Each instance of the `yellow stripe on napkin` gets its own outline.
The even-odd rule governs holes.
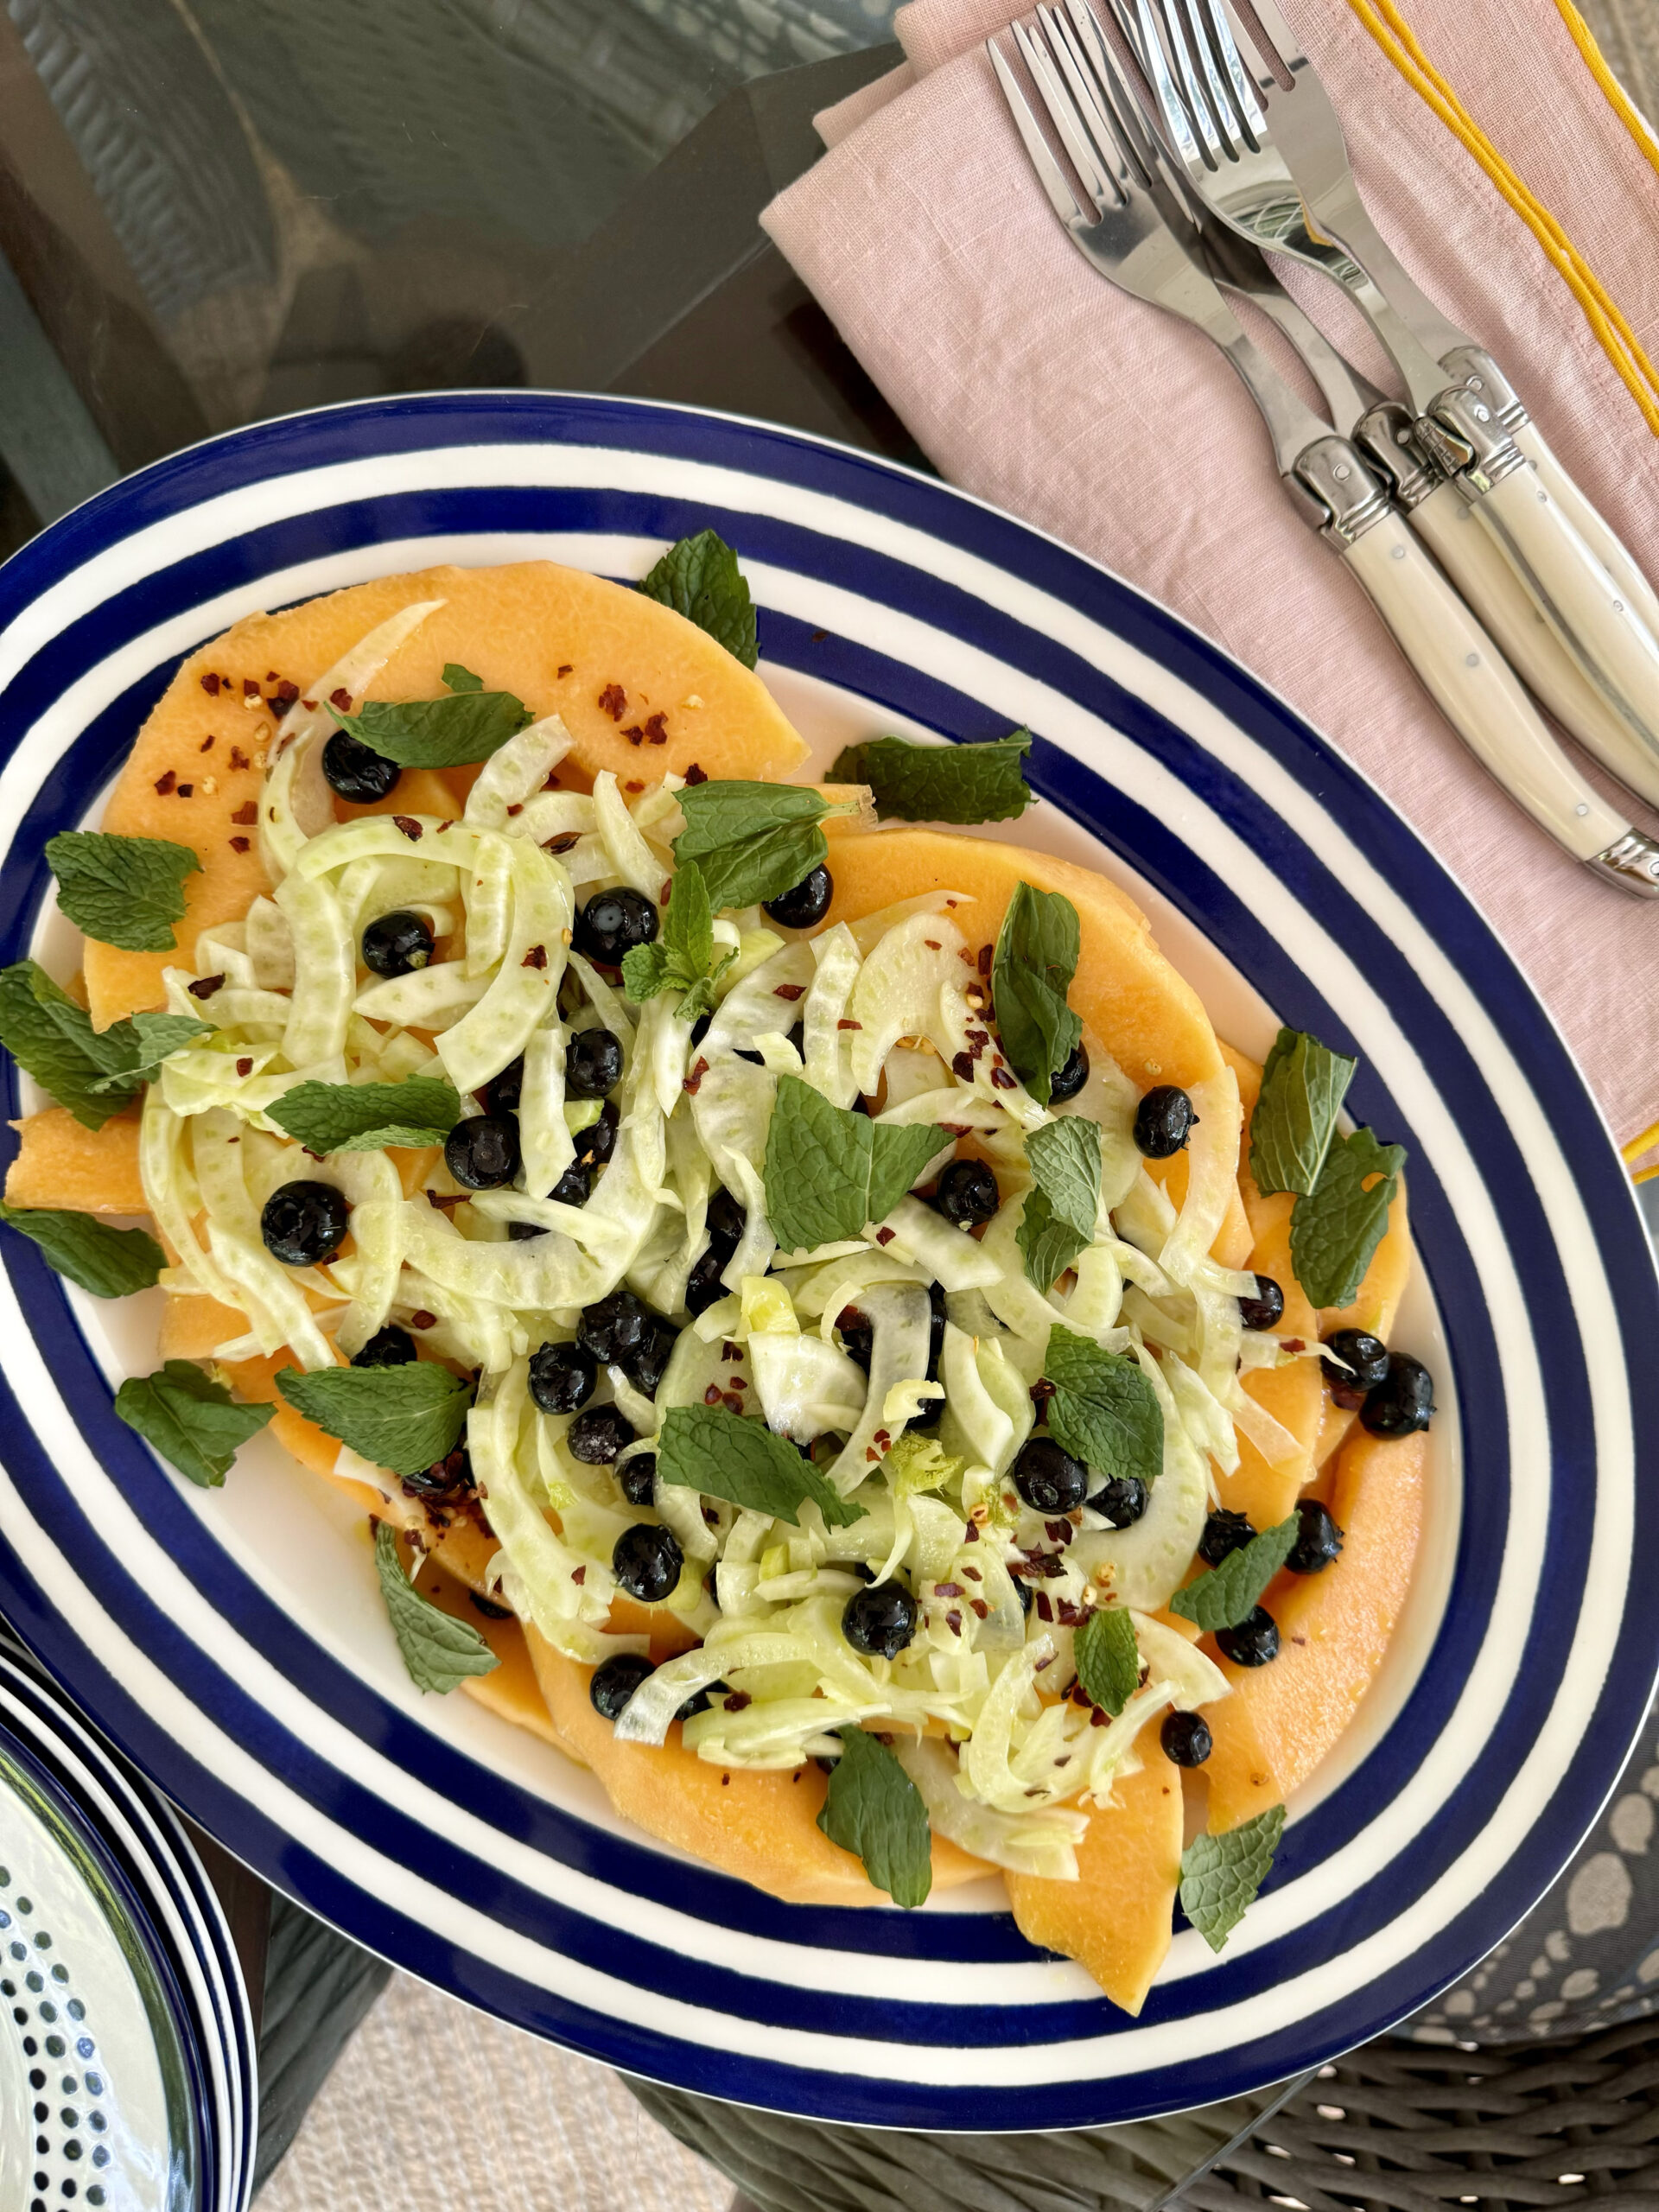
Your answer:
[[[1527,225],[1578,301],[1590,327],[1655,435],[1659,436],[1659,374],[1611,296],[1569,237],[1465,110],[1453,89],[1430,61],[1394,0],[1349,0],[1356,15],[1390,60],[1482,168],[1504,200]],[[1659,151],[1610,73],[1572,0],[1555,0],[1570,31],[1615,105],[1620,109],[1650,161],[1659,168]]]
[[[1636,107],[1605,60],[1586,22],[1572,0],[1555,0],[1557,10],[1598,85],[1649,164],[1659,172],[1659,142],[1643,113]]]

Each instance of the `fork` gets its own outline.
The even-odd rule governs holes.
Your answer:
[[[1083,207],[995,39],[986,48],[1023,143],[1054,211],[1084,258],[1121,289],[1194,325],[1219,347],[1244,384],[1267,426],[1280,476],[1304,518],[1342,557],[1441,710],[1499,784],[1567,850],[1605,879],[1645,897],[1659,897],[1659,849],[1608,806],[1569,763],[1486,633],[1395,510],[1357,447],[1319,418],[1262,355],[1228,306],[1205,263],[1203,238],[1111,55],[1096,38],[1086,49],[1071,22],[1052,4],[1036,10],[1034,29],[1012,25],[1014,44],[1089,206]]]
[[[1416,435],[1473,511],[1546,624],[1603,705],[1600,714],[1585,714],[1581,690],[1561,681],[1548,656],[1529,670],[1554,710],[1598,753],[1605,753],[1609,718],[1625,729],[1624,758],[1637,746],[1659,770],[1659,601],[1616,536],[1555,461],[1492,358],[1440,313],[1408,277],[1372,224],[1356,188],[1338,119],[1320,83],[1273,0],[1112,0],[1121,28],[1156,91],[1165,139],[1190,186],[1221,220],[1261,244],[1332,275],[1333,243],[1345,261],[1344,278],[1395,361],[1412,402]],[[1525,653],[1528,625],[1506,620],[1487,597],[1492,569],[1468,535],[1442,531],[1438,548],[1472,601]]]

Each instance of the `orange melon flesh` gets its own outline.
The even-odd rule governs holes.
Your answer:
[[[1228,1209],[1211,1248],[1211,1255],[1224,1267],[1240,1269],[1246,1265],[1255,1240],[1241,1194],[1236,1186],[1230,1193]],[[1186,1197],[1190,1173],[1190,1155],[1185,1150],[1161,1160],[1149,1160],[1143,1162],[1147,1174],[1161,1186],[1171,1205],[1179,1211]]]
[[[1315,1360],[1299,1360],[1281,1369],[1255,1370],[1244,1378],[1244,1390],[1298,1440],[1301,1452],[1286,1467],[1271,1468],[1248,1436],[1239,1433],[1240,1464],[1232,1473],[1217,1477],[1223,1505],[1230,1510],[1243,1513],[1260,1529],[1286,1519],[1314,1470],[1325,1400],[1321,1369]],[[1272,1277],[1285,1293],[1285,1309],[1275,1334],[1313,1343],[1318,1337],[1318,1317],[1292,1272],[1288,1238],[1289,1200],[1258,1201],[1258,1220],[1267,1224],[1246,1263],[1252,1271]]]
[[[1077,1853],[1079,1881],[1071,1883],[1010,1872],[1005,1877],[1016,1923],[1027,1941],[1082,1963],[1115,2004],[1136,2015],[1169,1948],[1183,1844],[1184,1811],[1179,1771],[1164,1755],[1155,1719],[1136,1738],[1141,1771],[1116,1781],[1112,1806],[1095,1810]]]
[[[537,716],[559,712],[575,741],[560,775],[570,787],[585,787],[601,769],[648,780],[696,765],[727,777],[778,781],[800,766],[807,750],[760,679],[690,621],[632,589],[545,562],[475,569],[447,567],[368,582],[281,613],[249,617],[185,662],[143,728],[106,808],[103,828],[191,845],[203,865],[183,886],[188,912],[175,931],[178,952],[148,954],[88,944],[85,968],[91,1009],[99,1027],[136,1009],[162,1003],[162,969],[186,959],[202,928],[239,919],[265,884],[253,826],[235,818],[260,797],[264,757],[281,727],[263,697],[244,707],[245,681],[270,694],[276,677],[306,687],[388,615],[421,599],[446,601],[394,655],[368,695],[389,701],[441,696],[442,665],[459,661],[492,688],[513,691]],[[440,797],[409,771],[397,797],[411,811],[411,796]],[[215,695],[201,686],[208,674],[221,679]],[[650,742],[658,714],[665,742]]]
[[[1317,1576],[1281,1576],[1264,1600],[1281,1629],[1280,1656],[1261,1669],[1243,1669],[1219,1659],[1234,1694],[1205,1710],[1215,1745],[1206,1766],[1211,1829],[1222,1832],[1281,1802],[1308,1779],[1348,1726],[1380,1668],[1408,1587],[1423,1518],[1427,1437],[1381,1440],[1358,1429],[1339,1455],[1331,1506],[1344,1536],[1338,1559]]]
[[[613,1726],[594,1709],[588,1691],[594,1669],[565,1658],[529,1626],[527,1643],[560,1745],[595,1772],[620,1814],[649,1834],[791,1903],[866,1905],[882,1902],[856,1858],[830,1841],[816,1824],[825,1799],[826,1779],[816,1766],[769,1772],[724,1769],[702,1760],[682,1744],[680,1725],[672,1723],[662,1748],[617,1742]],[[990,1869],[937,1835],[932,1843],[933,1886],[943,1891],[982,1878]]]
[[[934,888],[958,892],[975,902],[957,908],[953,917],[972,947],[994,944],[1007,906],[1020,881],[1070,898],[1080,918],[1082,950],[1069,1002],[1132,1079],[1143,1088],[1162,1082],[1187,1086],[1219,1071],[1222,1061],[1212,1028],[1198,996],[1156,947],[1147,918],[1127,894],[1099,875],[1051,856],[992,841],[939,831],[903,829],[843,840],[836,848],[833,871],[836,893],[827,922],[852,921]]]
[[[98,1131],[88,1129],[64,1109],[53,1105],[14,1124],[21,1147],[5,1177],[5,1203],[19,1208],[62,1209],[115,1215],[144,1214],[149,1211],[138,1167],[140,1124],[136,1116],[124,1115],[106,1122]]]
[[[519,1623],[512,1618],[499,1620],[481,1614],[472,1602],[470,1587],[432,1561],[423,1568],[417,1586],[421,1595],[447,1613],[465,1622],[482,1637],[499,1662],[490,1674],[464,1678],[460,1687],[474,1700],[512,1725],[524,1728],[560,1749],[562,1742],[552,1726]]]

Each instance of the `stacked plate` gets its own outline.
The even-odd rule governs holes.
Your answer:
[[[7,2024],[0,2028],[0,2203],[18,2212],[243,2212],[251,2191],[256,2115],[253,2026],[228,1927],[202,1867],[170,1808],[88,1729],[21,1649],[0,1634],[0,1986]]]

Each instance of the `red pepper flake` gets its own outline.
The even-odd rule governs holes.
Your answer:
[[[466,1202],[467,1193],[441,1194],[429,1186],[424,1192],[429,1205],[435,1210],[447,1211]]]
[[[569,832],[557,835],[547,842],[543,849],[554,855],[561,855],[572,850],[579,841],[580,832]]]
[[[643,781],[630,779],[625,782],[624,787],[628,792],[636,794],[643,791],[645,787]]]
[[[254,1063],[251,1057],[241,1057],[235,1063],[238,1077],[245,1078],[252,1073]]]
[[[601,710],[609,715],[614,722],[620,722],[626,704],[626,694],[621,685],[613,683],[607,685],[598,695],[597,703]]]
[[[573,672],[573,664],[563,664],[558,665],[556,671],[557,677],[561,679]]]
[[[242,691],[245,702],[250,700],[259,701],[261,697],[259,683],[252,678],[245,678],[242,683]]]
[[[884,1246],[893,1241],[895,1233],[890,1228],[883,1226],[877,1230],[877,1243]]]
[[[969,1602],[971,1609],[979,1619],[983,1620],[988,1617],[989,1607],[985,1600],[979,1599],[970,1599]]]
[[[709,779],[707,773],[697,763],[692,762],[686,769],[683,780],[687,786],[695,787],[706,783]]]
[[[690,1073],[683,1081],[683,1087],[686,1092],[695,1096],[699,1090],[702,1078],[708,1070],[709,1064],[704,1058],[699,1057]]]
[[[165,796],[173,792],[176,783],[175,772],[170,769],[155,781],[154,787],[158,795]]]
[[[561,788],[561,779],[556,771],[550,771],[545,780],[542,789],[548,791],[555,791]]]
[[[1299,1354],[1306,1349],[1305,1341],[1298,1338],[1280,1339],[1281,1348],[1287,1353]]]
[[[957,1139],[966,1136],[969,1132],[970,1124],[941,1123],[938,1125],[946,1133]]]
[[[519,803],[511,803],[506,809],[506,813],[509,818],[515,817],[523,812],[523,805]]]
[[[257,821],[257,803],[250,799],[233,812],[230,817],[232,822],[241,826],[253,826]]]
[[[986,944],[979,949],[976,957],[976,964],[979,973],[985,977],[991,974],[995,948],[989,944]]]
[[[964,1035],[969,1045],[974,1051],[976,1057],[990,1045],[989,1034],[986,1030],[969,1028],[964,1031]]]
[[[953,1609],[945,1615],[946,1624],[953,1634],[960,1635],[962,1631],[962,1616],[958,1610]]]
[[[1099,1707],[1094,1707],[1090,1713],[1090,1726],[1094,1727],[1101,1727],[1108,1725],[1108,1716]]]
[[[1057,1614],[1060,1624],[1069,1626],[1077,1626],[1085,1617],[1085,1611],[1071,1600],[1062,1599],[1057,1601]]]
[[[276,681],[276,700],[280,701],[284,711],[296,702],[299,696],[298,686],[291,681],[268,677],[267,681]]]
[[[924,940],[927,949],[937,950],[942,949],[940,940]]]
[[[791,1003],[798,1000],[804,995],[805,986],[788,983],[774,988],[773,995]]]
[[[1052,1624],[1054,1618],[1052,1605],[1046,1593],[1039,1591],[1034,1594],[1034,1605],[1039,1616],[1043,1621]]]
[[[728,1363],[739,1361],[742,1357],[742,1347],[731,1340],[725,1340],[722,1345],[722,1359]]]
[[[209,999],[225,984],[226,977],[222,972],[200,978],[191,982],[188,987],[189,994],[202,1001]]]
[[[539,970],[546,969],[547,963],[547,953],[543,945],[537,944],[528,950],[521,963],[524,967]]]
[[[953,1582],[939,1582],[934,1586],[934,1595],[940,1597],[959,1597],[963,1594],[960,1585]]]
[[[725,1699],[725,1709],[729,1713],[741,1712],[747,1707],[753,1701],[752,1694],[745,1691],[738,1690],[728,1693]]]
[[[632,745],[637,747],[644,743],[645,736],[645,729],[639,725],[636,724],[630,727],[623,733]]]
[[[891,1447],[891,1434],[884,1427],[874,1432],[872,1440],[883,1452]]]
[[[969,1565],[965,1565],[962,1570],[964,1575],[976,1582],[982,1582],[982,1576],[980,1570]]]
[[[1034,1405],[1040,1410],[1045,1402],[1055,1394],[1056,1386],[1045,1376],[1032,1386],[1030,1394]]]
[[[455,824],[453,817],[440,821],[437,826],[437,834],[442,834]]]
[[[205,753],[211,750],[216,741],[216,736],[213,734],[209,734],[204,740],[199,747],[199,753]]]
[[[721,1774],[721,1786],[728,1786],[731,1779],[729,1772]]]
[[[1063,1544],[1068,1541],[1071,1533],[1071,1524],[1067,1520],[1045,1522],[1045,1532],[1051,1541]]]
[[[402,815],[394,815],[392,818],[395,825],[411,842],[419,842],[424,835],[423,825],[412,817]]]
[[[710,1407],[717,1406],[721,1402],[722,1394],[717,1384],[711,1383],[705,1389],[704,1404]]]
[[[839,1031],[849,1031],[856,1032],[861,1030],[861,1023],[855,1020],[843,1017],[838,1020],[836,1027]]]
[[[975,1077],[975,1065],[973,1056],[964,1048],[952,1057],[951,1065],[952,1070],[960,1080],[965,1083],[972,1083]]]
[[[340,685],[329,694],[329,703],[342,713],[349,712],[352,705],[352,694],[348,688]]]
[[[724,1396],[722,1402],[727,1410],[736,1415],[741,1415],[744,1410],[742,1399],[734,1392],[728,1392]]]
[[[963,1542],[979,1541],[980,1533],[977,1524],[970,1520],[966,1525]]]
[[[230,766],[232,770],[244,771],[250,767],[251,764],[250,758],[238,746],[232,744],[230,754]]]
[[[668,742],[665,713],[657,711],[647,717],[645,727],[645,741],[652,746],[659,747]]]
[[[849,1305],[842,1309],[836,1318],[836,1327],[843,1333],[863,1325],[864,1318],[858,1309]]]
[[[244,836],[234,836],[229,841],[232,849],[239,853],[245,853],[251,849],[251,840]]]
[[[216,673],[209,672],[203,675],[200,679],[201,687],[209,696],[215,696],[219,695],[221,687],[219,677]]]
[[[1010,1090],[1016,1087],[1015,1078],[1004,1066],[998,1065],[991,1070],[990,1080],[994,1087],[1005,1090]]]
[[[731,1388],[740,1393],[744,1392],[748,1386],[747,1379],[741,1376],[731,1377]]]
[[[186,800],[194,795],[194,784],[190,782],[181,782],[176,786],[176,795]]]

